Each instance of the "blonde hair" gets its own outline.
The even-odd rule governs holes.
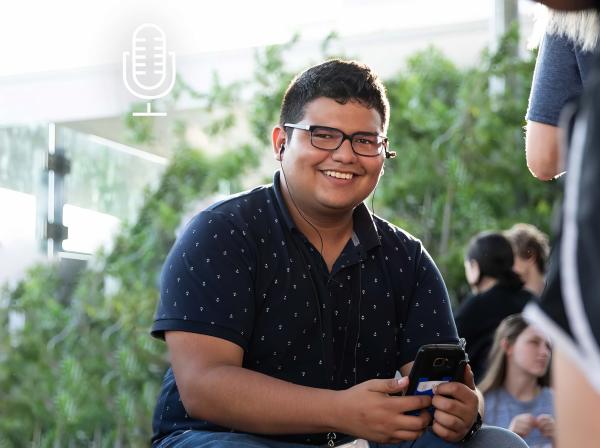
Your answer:
[[[540,7],[536,13],[534,31],[529,43],[529,47],[537,47],[543,38],[543,34],[564,36],[584,51],[593,51],[598,47],[600,32],[600,17],[597,11],[592,9],[588,10],[570,12],[564,11],[559,11],[544,7]]]
[[[523,318],[521,314],[514,314],[507,317],[501,322],[496,331],[492,347],[488,357],[488,366],[485,374],[478,387],[482,394],[502,387],[506,378],[507,368],[507,358],[506,353],[503,347],[503,340],[509,345],[513,345],[520,334],[529,327],[529,323]],[[550,368],[547,368],[545,374],[537,379],[537,383],[544,388],[550,385]]]

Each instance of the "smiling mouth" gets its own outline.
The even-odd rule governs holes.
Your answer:
[[[340,179],[344,179],[348,180],[352,179],[354,175],[351,173],[344,173],[336,171],[328,170],[322,172],[327,176],[336,178]]]

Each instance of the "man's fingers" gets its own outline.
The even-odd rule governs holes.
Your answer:
[[[402,412],[406,412],[419,410],[424,409],[431,406],[432,400],[429,395],[420,395],[416,396],[411,396],[397,397],[398,403],[398,409]]]
[[[465,372],[464,377],[465,383],[470,389],[475,390],[476,386],[475,387],[474,375],[472,371],[471,366],[467,363],[465,367]]]
[[[462,439],[461,435],[462,434],[458,432],[441,424],[435,419],[432,428],[434,433],[439,437],[447,441],[454,442]]]
[[[427,410],[423,409],[417,416],[405,415],[399,415],[395,422],[396,427],[401,428],[393,432],[393,437],[402,439],[404,436],[404,440],[413,440],[419,437],[426,429],[432,419],[431,415]]]
[[[439,395],[435,395],[432,400],[432,404],[436,409],[436,413],[438,410],[447,414],[452,415],[458,418],[465,413],[463,404],[457,400]]]
[[[450,397],[459,401],[466,404],[472,404],[477,401],[477,397],[474,392],[464,384],[456,382],[446,382],[438,385],[435,389],[435,393],[434,397],[441,396],[445,396]]]
[[[425,429],[429,424],[431,420],[431,416],[428,411],[422,410],[419,414],[414,416],[410,415],[399,415],[395,421],[395,425],[402,428],[406,430],[416,431],[420,431]]]
[[[408,377],[403,377],[398,379],[395,378],[379,380],[372,380],[368,381],[368,389],[375,392],[379,392],[391,394],[400,394],[405,390],[408,385]]]
[[[459,432],[463,431],[466,427],[466,422],[455,415],[449,413],[438,409],[435,410],[434,417],[434,423],[436,422],[440,425],[452,431]]]

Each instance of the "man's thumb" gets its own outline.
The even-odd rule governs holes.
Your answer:
[[[464,377],[466,385],[474,391],[476,387],[474,379],[474,375],[472,371],[470,364],[466,364],[465,367],[465,373]]]
[[[396,378],[384,380],[380,383],[382,387],[380,391],[392,394],[395,393],[399,393],[403,391],[408,385],[408,377],[403,377],[399,378]]]

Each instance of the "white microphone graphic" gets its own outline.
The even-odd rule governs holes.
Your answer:
[[[137,27],[132,36],[132,58],[130,62],[130,52],[123,52],[123,78],[126,88],[135,96],[142,99],[156,99],[167,95],[173,87],[175,80],[175,56],[174,52],[169,52],[170,60],[167,55],[165,34],[161,28],[154,24],[146,23]],[[166,112],[151,112],[151,102],[148,102],[146,112],[135,112],[132,116],[167,116]],[[167,66],[170,61],[170,71]]]

